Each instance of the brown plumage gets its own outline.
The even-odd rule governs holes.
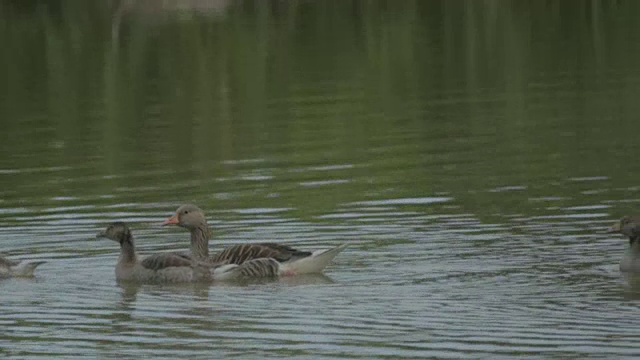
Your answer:
[[[209,256],[208,246],[209,230],[203,211],[194,205],[183,205],[177,211],[175,215],[165,221],[164,225],[174,224],[187,228],[191,233],[191,252],[193,257],[202,260],[206,260],[214,264],[242,264],[247,261],[255,259],[268,258],[272,258],[279,262],[291,261],[300,258],[311,256],[313,253],[306,251],[300,251],[287,245],[272,243],[242,244],[232,246],[213,256]]]
[[[640,216],[637,215],[633,216],[625,216],[611,226],[608,230],[608,232],[615,233],[620,233],[628,237],[631,245],[635,242],[640,239]]]
[[[155,254],[148,256],[141,261],[141,265],[147,269],[156,270],[160,270],[165,268],[172,267],[191,266],[191,258],[180,254],[170,253]]]
[[[118,242],[121,248],[121,253],[116,268],[116,279],[120,281],[129,281],[145,283],[180,282],[187,282],[207,280],[210,278],[209,269],[209,265],[196,264],[189,255],[176,253],[161,253],[148,256],[141,260],[139,260],[135,250],[134,240],[130,230],[126,224],[122,222],[114,222],[107,227],[106,230],[100,232],[95,236],[98,238],[106,238]]]
[[[217,254],[210,257],[211,263],[222,263],[241,264],[249,260],[264,258],[272,258],[279,262],[285,262],[296,258],[300,258],[313,255],[307,251],[299,251],[289,246],[273,243],[259,243],[257,244],[242,244],[229,247]]]
[[[238,270],[243,277],[248,278],[256,278],[271,277],[275,277],[279,275],[279,268],[280,264],[274,259],[270,258],[259,258],[257,259],[252,259],[242,263],[238,268]]]
[[[629,238],[629,249],[620,261],[620,271],[628,273],[640,273],[640,216],[625,216],[611,226],[607,231],[610,232],[620,233]]]
[[[203,211],[194,205],[183,205],[178,208],[175,215],[165,220],[162,225],[177,225],[187,229],[191,232],[190,242],[191,254],[194,260],[207,262],[218,267],[214,272],[214,278],[237,278],[228,273],[232,270],[247,277],[261,277],[283,275],[292,275],[319,272],[340,252],[346,248],[346,244],[340,245],[334,248],[315,252],[301,251],[287,245],[271,243],[242,244],[229,247],[210,257],[208,248],[209,230]]]

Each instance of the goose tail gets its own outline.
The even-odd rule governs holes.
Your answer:
[[[318,250],[314,252],[309,256],[282,263],[280,269],[280,274],[284,276],[291,275],[297,275],[315,273],[321,273],[328,264],[341,252],[349,245],[345,243],[329,249]]]
[[[17,264],[12,270],[14,276],[19,277],[30,277],[34,276],[34,272],[37,267],[42,264],[46,263],[46,261],[38,261],[28,262],[24,261]]]

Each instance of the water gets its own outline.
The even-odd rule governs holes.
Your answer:
[[[640,81],[637,5],[595,1],[582,4],[473,1],[467,2],[234,2],[184,3],[182,8],[162,8],[127,1],[86,4],[63,2],[5,2],[0,7],[2,45],[0,95],[0,251],[15,259],[46,259],[33,280],[7,279],[0,281],[0,356],[10,358],[177,358],[493,358],[618,358],[639,356],[639,288],[620,275],[617,266],[628,241],[603,232],[616,219],[638,209],[637,146]],[[244,242],[277,241],[310,250],[350,243],[322,275],[243,284],[120,287],[113,278],[118,244],[95,240],[95,233],[115,219],[131,223],[140,253],[186,249],[189,236],[178,228],[161,228],[159,223],[184,202],[193,202],[205,209],[214,232],[211,248]]]

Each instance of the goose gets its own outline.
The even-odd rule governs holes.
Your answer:
[[[207,262],[216,267],[213,273],[214,279],[229,280],[241,278],[253,278],[287,276],[314,273],[321,273],[333,258],[347,247],[345,243],[329,249],[319,250],[313,252],[297,250],[287,245],[272,243],[239,244],[229,247],[214,255],[209,256],[208,242],[210,234],[206,219],[203,211],[195,205],[187,204],[179,207],[174,215],[165,220],[161,225],[176,225],[189,230],[191,234],[190,243],[191,256],[198,261]]]
[[[33,277],[35,269],[40,265],[47,261],[18,261],[7,259],[6,257],[0,256],[0,278],[17,277]]]
[[[620,265],[620,271],[627,273],[640,273],[640,216],[625,216],[611,226],[607,231],[611,233],[621,233],[629,238],[629,248],[621,260]]]
[[[99,239],[106,238],[120,243],[121,252],[115,269],[116,281],[140,283],[184,283],[210,280],[210,268],[208,264],[199,264],[193,261],[189,255],[177,253],[160,253],[147,256],[140,260],[136,254],[133,236],[127,224],[123,222],[112,222],[104,231],[100,231],[95,237]]]

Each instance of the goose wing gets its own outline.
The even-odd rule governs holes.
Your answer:
[[[179,253],[161,253],[148,256],[141,261],[141,265],[146,268],[152,270],[156,271],[164,269],[170,267],[191,267],[192,263],[191,259],[188,255]]]
[[[259,258],[249,260],[239,265],[237,264],[230,264],[222,265],[216,268],[213,273],[214,279],[221,280],[255,279],[262,278],[277,277],[280,273],[280,263],[272,258]]]
[[[255,244],[246,244],[236,245],[226,248],[221,252],[211,257],[211,262],[216,263],[238,264],[242,264],[247,261],[255,259],[266,258],[274,259],[279,262],[283,262],[312,255],[312,252],[300,251],[295,249],[287,245],[272,243],[259,243]]]

